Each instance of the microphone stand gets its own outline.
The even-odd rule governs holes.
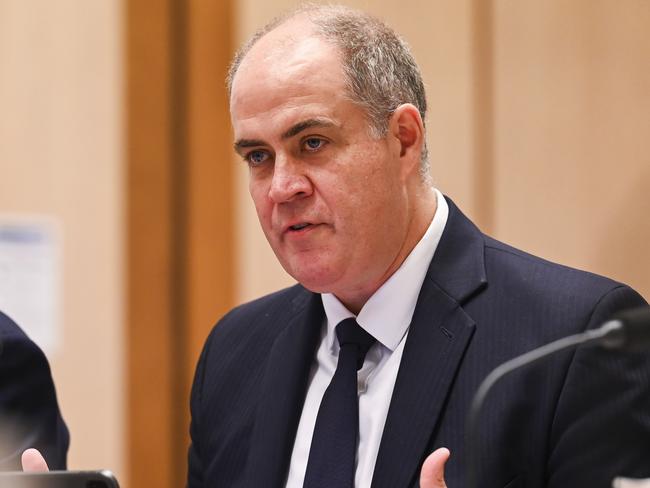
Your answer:
[[[625,341],[622,320],[610,320],[597,329],[591,329],[581,333],[562,338],[516,357],[502,364],[493,370],[483,381],[477,391],[471,404],[467,422],[467,451],[469,455],[468,468],[468,488],[477,488],[477,472],[478,424],[479,414],[490,390],[499,380],[512,371],[537,362],[555,353],[584,344],[598,344],[613,348],[619,347]]]

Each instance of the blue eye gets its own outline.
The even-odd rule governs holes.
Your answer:
[[[304,143],[306,149],[312,151],[318,150],[324,146],[326,142],[325,140],[318,138],[313,137],[305,140]]]
[[[267,160],[269,156],[266,151],[258,150],[254,150],[246,155],[246,159],[248,163],[254,166],[262,163]]]

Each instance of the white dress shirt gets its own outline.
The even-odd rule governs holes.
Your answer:
[[[448,205],[441,193],[436,188],[437,210],[425,234],[399,268],[369,299],[356,318],[359,325],[374,337],[377,341],[368,352],[363,366],[358,373],[359,413],[359,439],[354,487],[361,488],[370,487],[385,422],[409,327],[415,308],[417,299],[430,262],[434,254],[447,221]],[[322,397],[332,378],[337,364],[339,347],[335,332],[336,325],[342,320],[354,316],[333,294],[323,294],[322,299],[326,316],[316,357],[310,373],[310,380],[300,420],[292,453],[286,488],[302,488],[316,419]]]

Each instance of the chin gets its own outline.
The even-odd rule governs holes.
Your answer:
[[[315,293],[328,293],[332,292],[340,278],[342,273],[333,272],[331,266],[323,265],[312,261],[308,263],[294,263],[294,266],[284,266],[285,270],[297,281],[307,289]]]

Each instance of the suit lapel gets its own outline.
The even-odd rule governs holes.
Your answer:
[[[258,486],[279,487],[283,486],[288,468],[296,431],[300,417],[308,383],[309,374],[320,335],[321,325],[324,319],[322,305],[319,295],[305,292],[294,301],[292,314],[283,314],[281,320],[286,319],[290,322],[275,341],[270,354],[261,387],[261,395],[253,431],[247,468],[248,474],[246,486]]]
[[[424,281],[410,327],[383,434],[373,476],[372,488],[389,488],[410,486],[419,474],[419,469],[427,451],[427,447],[436,429],[443,407],[475,328],[473,320],[464,312],[462,305],[484,287],[487,283],[483,258],[484,246],[482,235],[449,200],[449,215],[446,227]]]
[[[429,283],[420,295],[419,302],[408,335],[383,434],[372,483],[372,488],[407,487],[417,472],[465,350],[473,334],[474,324],[455,303]]]

